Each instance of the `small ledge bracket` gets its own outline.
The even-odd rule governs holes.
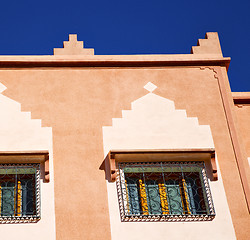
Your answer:
[[[30,164],[37,163],[44,164],[44,174],[45,174],[44,178],[44,182],[48,183],[49,182],[50,182],[49,160],[49,152],[47,151],[7,151],[5,152],[1,151],[0,154],[0,164]]]
[[[154,162],[175,161],[199,161],[210,162],[212,171],[212,180],[214,181],[218,180],[217,167],[215,159],[215,149],[174,149],[154,150],[156,149],[150,150],[132,150],[110,150],[108,154],[109,163],[109,167],[106,169],[109,169],[109,174],[110,174],[109,178],[111,182],[115,182],[117,175],[117,168],[116,163],[121,162]]]

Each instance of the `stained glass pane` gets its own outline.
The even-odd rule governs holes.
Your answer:
[[[10,216],[14,215],[14,183],[10,182],[8,183],[2,183],[1,188],[2,193],[1,194],[1,215],[4,216]]]
[[[181,199],[179,183],[177,183],[174,181],[168,181],[166,184],[167,193],[168,201],[170,212],[170,214],[175,214],[179,215],[183,214],[183,210],[182,199]]]
[[[148,203],[149,214],[162,214],[161,201],[159,191],[159,187],[157,183],[158,182],[152,181],[147,181],[146,184],[147,193]]]
[[[132,214],[140,214],[141,212],[140,208],[141,209],[140,205],[139,196],[137,180],[135,178],[134,180],[130,179],[128,180],[127,181],[127,186],[129,202],[129,213]]]
[[[120,165],[121,173],[125,180],[126,184],[121,186],[125,194],[123,199],[127,200],[124,203],[125,213],[129,216],[137,215],[146,216],[152,216],[196,215],[209,214],[210,212],[206,193],[204,187],[202,172],[204,168],[201,163],[163,163],[139,163],[135,164],[121,163]]]
[[[37,215],[37,206],[36,202],[37,202],[36,192],[37,188],[36,189],[37,176],[36,172],[40,165],[16,165],[0,165],[0,217],[9,216],[13,217],[18,216],[16,217],[29,216],[33,216]]]

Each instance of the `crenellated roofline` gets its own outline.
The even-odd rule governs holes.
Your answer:
[[[229,57],[223,57],[218,36],[218,33],[211,32],[206,34],[205,39],[198,39],[198,46],[192,47],[191,54],[151,54],[129,55],[94,55],[94,48],[84,48],[83,41],[77,41],[77,34],[69,34],[69,41],[64,41],[63,48],[54,48],[54,55],[26,56],[0,56],[0,68],[23,68],[46,67],[146,67],[189,66],[220,66],[228,68],[231,60]]]

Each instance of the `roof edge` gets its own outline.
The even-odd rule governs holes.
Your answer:
[[[172,66],[224,66],[228,69],[231,59],[228,57],[220,57],[212,55],[198,56],[188,54],[186,55],[96,55],[80,57],[60,56],[0,56],[0,68],[22,68],[45,67],[149,67]]]
[[[232,92],[232,96],[233,98],[234,104],[250,104],[250,92]]]

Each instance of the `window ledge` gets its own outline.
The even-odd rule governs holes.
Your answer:
[[[0,151],[0,164],[14,164],[21,163],[19,164],[30,163],[43,163],[44,165],[44,169],[45,173],[44,182],[47,182],[47,184],[50,180],[49,161],[49,152],[47,151]]]
[[[215,149],[210,148],[208,149],[136,149],[128,150],[130,149],[122,150],[111,150],[108,154],[110,174],[110,178],[111,182],[115,182],[116,178],[116,162],[148,162],[171,161],[209,161],[211,165],[212,171],[212,180],[218,180],[217,169],[215,158]]]

